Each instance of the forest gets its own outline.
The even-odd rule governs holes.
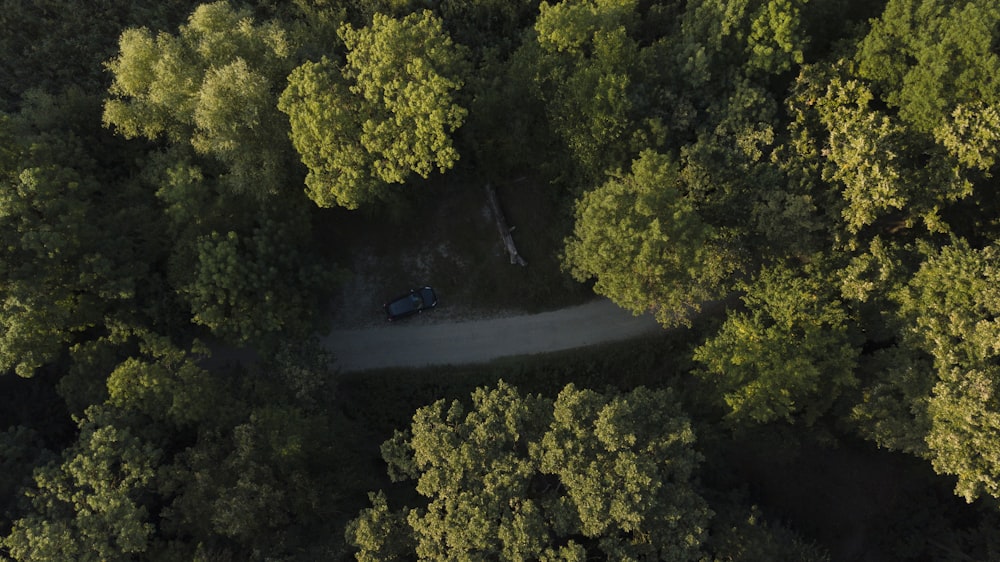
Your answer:
[[[120,0],[5,0],[0,18],[0,559],[17,561],[616,560],[716,561],[825,560],[1000,560],[1000,196],[1000,4],[993,0]],[[508,201],[531,211],[526,268],[485,265],[495,254],[453,261],[444,288],[480,281],[503,307],[521,301],[540,311],[598,294],[637,314],[652,313],[665,330],[653,338],[477,366],[343,373],[318,339],[328,328],[334,293],[352,277],[351,255],[379,239],[397,240],[431,207],[456,208],[488,183],[509,187]],[[471,228],[464,213],[438,214],[427,228]],[[253,361],[226,361],[223,350],[253,350]]]

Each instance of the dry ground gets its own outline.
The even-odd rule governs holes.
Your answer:
[[[569,224],[551,187],[526,180],[497,188],[520,253],[528,260],[528,267],[513,266],[503,249],[482,185],[471,180],[450,183],[440,182],[418,187],[400,187],[413,190],[403,202],[371,212],[334,210],[324,211],[321,220],[326,223],[321,243],[327,247],[329,258],[346,272],[331,301],[332,329],[377,327],[385,323],[382,303],[417,286],[432,285],[438,294],[440,306],[432,313],[407,322],[414,325],[444,323],[552,310],[582,303],[594,297],[587,288],[560,271],[557,257]]]

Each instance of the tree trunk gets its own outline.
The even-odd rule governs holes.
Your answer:
[[[497,195],[495,190],[490,184],[486,184],[485,188],[487,193],[489,204],[492,211],[499,231],[506,250],[510,257],[511,264],[526,266],[527,262],[519,255],[511,235],[512,228],[508,227],[505,217],[500,207]]]

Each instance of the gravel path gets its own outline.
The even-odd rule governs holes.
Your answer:
[[[346,372],[392,367],[417,367],[435,365],[484,363],[500,357],[550,352],[627,339],[656,331],[661,328],[650,315],[636,317],[605,298],[587,304],[544,313],[438,324],[409,324],[405,321],[374,328],[333,330],[323,341],[325,347],[334,353],[339,368]]]

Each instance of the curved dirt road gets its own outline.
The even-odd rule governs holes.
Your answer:
[[[392,367],[417,367],[435,365],[483,363],[501,357],[549,352],[626,339],[653,332],[661,328],[649,314],[637,317],[605,299],[586,304],[544,313],[465,322],[423,325],[391,324],[383,327],[355,330],[334,330],[323,339],[324,346],[335,354],[337,366],[346,372]]]

